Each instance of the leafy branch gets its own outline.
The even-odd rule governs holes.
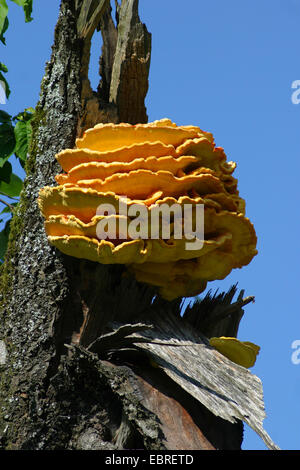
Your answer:
[[[34,113],[33,108],[28,108],[23,112],[14,117],[5,112],[0,109],[0,195],[6,198],[0,198],[0,203],[5,206],[0,215],[0,223],[6,222],[4,227],[0,234],[0,261],[2,264],[5,254],[8,240],[11,217],[23,186],[23,182],[21,178],[14,173],[9,159],[14,154],[24,169],[28,153],[28,148],[30,143],[32,132],[31,123]]]
[[[4,35],[7,30],[9,25],[8,14],[8,9],[7,0],[0,0],[0,40],[5,46],[6,44]],[[32,21],[31,12],[32,14],[32,4],[33,0],[9,0],[23,8],[25,16],[25,22],[29,22]],[[8,72],[7,68],[4,64],[0,62],[0,80],[4,85],[6,97],[8,98],[10,94],[10,89],[8,83],[3,74]]]
[[[32,132],[31,123],[34,113],[33,108],[28,108],[14,117],[0,109],[0,196],[1,194],[0,202],[4,207],[0,213],[0,222],[5,224],[3,229],[0,233],[0,264],[3,262],[7,247],[10,227],[11,217],[16,205],[23,186],[23,180],[13,172],[12,164],[9,160],[13,154],[24,169],[28,153],[28,148],[30,143]],[[9,26],[7,0],[0,0],[0,41],[6,46],[5,34]],[[25,22],[31,21],[32,6],[33,0],[9,0],[22,7],[25,15]],[[0,86],[3,86],[6,97],[8,99],[11,92],[8,82],[3,74],[8,72],[6,65],[0,62]]]

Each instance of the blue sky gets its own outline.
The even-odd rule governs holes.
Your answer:
[[[251,341],[261,346],[261,351],[253,372],[262,379],[267,417],[263,423],[273,440],[283,449],[300,449],[299,365],[291,363],[292,341],[300,340],[299,317],[299,290],[300,274],[299,251],[300,230],[299,207],[300,106],[291,102],[293,80],[300,80],[299,42],[300,0],[209,0],[188,0],[184,2],[177,0],[140,0],[140,16],[151,32],[153,45],[147,108],[150,121],[168,116],[179,125],[193,124],[213,133],[217,145],[224,147],[229,160],[237,161],[235,175],[239,180],[240,195],[246,199],[247,215],[253,223],[257,232],[259,253],[249,266],[234,271],[225,280],[211,283],[210,288],[224,290],[237,281],[247,295],[255,295],[256,302],[246,307],[239,333],[239,339]],[[59,0],[34,0],[33,23],[25,24],[22,10],[10,1],[10,27],[6,34],[7,46],[1,46],[1,60],[10,68],[7,76],[12,92],[10,99],[1,108],[14,115],[25,108],[36,104],[46,61],[50,58],[54,30],[59,8]],[[265,449],[264,443],[246,426],[243,449]],[[96,54],[101,40],[98,33],[93,42],[91,81],[96,84],[97,59]]]

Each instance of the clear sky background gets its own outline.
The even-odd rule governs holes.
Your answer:
[[[257,232],[259,253],[249,266],[234,271],[225,280],[212,283],[208,287],[222,291],[237,282],[246,295],[255,295],[256,303],[246,306],[239,332],[239,339],[251,341],[262,347],[256,365],[251,371],[262,379],[267,417],[263,424],[275,442],[283,449],[300,449],[300,366],[292,363],[292,341],[300,340],[299,317],[300,264],[299,259],[300,221],[299,217],[300,131],[300,106],[292,103],[292,82],[300,79],[300,0],[185,0],[140,0],[140,17],[152,34],[153,45],[147,108],[150,121],[166,117],[181,125],[199,125],[202,129],[213,133],[217,145],[224,147],[229,160],[237,161],[235,175],[239,180],[240,195],[246,199],[247,215],[253,223]],[[54,30],[59,8],[59,0],[34,0],[33,23],[25,24],[22,9],[8,0],[10,26],[6,34],[7,47],[0,45],[0,60],[10,68],[7,76],[12,92],[10,99],[0,108],[14,115],[26,108],[36,104],[46,61],[50,58]],[[244,449],[265,449],[263,442],[245,425]],[[100,34],[93,39],[91,81],[95,85],[98,66],[97,60],[100,50]],[[20,168],[14,167],[17,173],[22,175]]]

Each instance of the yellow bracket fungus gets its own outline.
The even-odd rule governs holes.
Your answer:
[[[87,148],[91,150],[102,151],[111,151],[120,148],[132,145],[133,143],[158,142],[167,145],[179,146],[187,139],[199,138],[199,136],[205,137],[209,140],[212,140],[212,135],[203,131],[198,127],[190,126],[175,126],[171,121],[166,119],[161,122],[157,121],[149,124],[143,124],[131,125],[126,123],[122,123],[118,125],[112,124],[97,124],[94,128],[86,130],[82,138],[78,138],[76,141],[77,148]]]
[[[252,224],[245,216],[245,201],[239,196],[237,179],[232,176],[236,163],[227,161],[223,148],[215,146],[212,134],[205,132],[196,126],[178,126],[167,118],[147,124],[98,124],[76,140],[76,148],[63,150],[56,157],[64,172],[56,176],[57,186],[41,188],[38,201],[41,212],[45,219],[45,229],[50,243],[67,255],[107,264],[124,264],[128,272],[133,274],[138,281],[155,286],[161,296],[169,300],[182,296],[193,296],[202,292],[206,287],[208,281],[225,278],[233,269],[247,265],[256,254],[256,235]],[[183,212],[187,206],[191,207],[191,226],[195,227],[197,220],[196,206],[204,205],[204,222],[203,241],[194,236],[194,241],[201,242],[197,248],[190,250],[186,248],[187,238],[184,233],[181,238],[177,236],[178,225],[175,215],[170,215],[168,235],[162,230],[161,221],[152,217],[156,208],[171,207],[176,203]],[[136,237],[129,230],[134,222],[138,227],[138,222],[143,225]],[[140,209],[143,214],[135,219],[129,210]],[[104,205],[111,207],[111,211],[99,214],[98,209]],[[122,204],[126,204],[129,212],[124,214],[120,208]],[[107,228],[99,232],[99,224]],[[152,237],[153,230],[158,236]],[[185,227],[182,220],[181,229]]]
[[[190,164],[197,162],[197,158],[193,156],[183,156],[176,158],[169,156],[165,156],[161,157],[157,157],[139,158],[135,159],[130,162],[114,162],[110,163],[104,162],[97,162],[83,163],[71,168],[68,174],[60,174],[55,177],[58,184],[72,183],[76,183],[81,180],[85,180],[96,179],[103,180],[115,174],[126,173],[141,169],[155,172],[163,170],[175,174],[181,169],[186,167]]]
[[[260,347],[253,343],[249,342],[243,342],[233,337],[212,337],[209,341],[211,346],[228,358],[232,361],[244,367],[248,368],[253,367],[256,361],[257,356],[260,350]]]

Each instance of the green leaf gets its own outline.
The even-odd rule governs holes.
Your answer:
[[[4,36],[5,33],[8,28],[9,24],[8,17],[6,17],[4,21],[4,23],[1,31],[0,32],[0,40],[5,46],[6,44],[6,42]]]
[[[6,112],[2,110],[0,110],[0,123],[7,123],[11,122],[11,117],[12,119],[11,115],[10,115]]]
[[[6,65],[0,62],[0,71],[7,73],[8,71],[8,69]]]
[[[25,110],[21,112],[17,115],[12,118],[13,120],[24,121],[28,121],[32,119],[35,111],[33,108],[26,108]]]
[[[14,128],[11,123],[4,123],[0,125],[0,166],[4,166],[3,165],[8,158],[13,154],[15,147],[16,143],[14,131]]]
[[[12,1],[23,8],[25,15],[25,21],[28,22],[32,21],[31,15],[32,11],[32,6],[33,0],[10,0]]]
[[[33,0],[25,0],[23,8],[24,9],[25,17],[25,21],[28,22],[32,21],[33,18],[31,16],[32,10]]]
[[[0,233],[0,258],[2,261],[3,262],[7,249],[8,241],[9,236],[11,219],[7,221],[4,228]]]
[[[8,7],[6,1],[7,0],[0,0],[0,34],[1,38],[4,32],[5,23],[5,20],[7,16],[8,11]]]
[[[4,64],[0,62],[0,81],[2,81],[3,82],[5,86],[5,91],[7,99],[8,98],[10,94],[10,89],[7,81],[3,75],[2,72],[7,73],[8,69],[7,68]]]
[[[12,172],[12,166],[10,162],[6,161],[2,167],[0,169],[0,181],[4,181],[5,183],[9,183],[10,181],[11,176]]]
[[[12,172],[9,183],[6,183],[2,181],[0,181],[0,193],[6,196],[11,197],[17,197],[19,196],[23,186],[23,182],[18,176],[13,173]]]
[[[28,149],[30,144],[32,133],[31,120],[35,112],[33,108],[28,108],[11,119],[17,120],[16,126],[15,126],[14,130],[16,142],[16,146],[14,151],[22,166],[27,159]]]
[[[18,121],[14,129],[16,142],[16,146],[14,151],[17,157],[21,160],[26,161],[28,152],[28,148],[30,143],[32,131],[30,121]]]

